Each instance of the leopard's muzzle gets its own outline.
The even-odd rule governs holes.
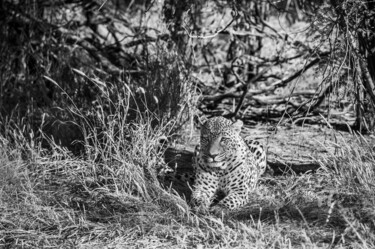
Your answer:
[[[205,154],[202,159],[203,159],[204,163],[210,167],[217,168],[221,168],[225,166],[225,160],[226,158],[224,153],[220,153],[222,154],[209,155]]]

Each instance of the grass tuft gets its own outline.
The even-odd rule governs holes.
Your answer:
[[[313,248],[327,247],[348,248],[371,248],[375,247],[374,176],[374,151],[369,138],[353,135],[351,139],[337,137],[337,143],[344,144],[322,162],[324,166],[316,174],[285,175],[261,182],[260,186],[252,195],[252,201],[242,209],[222,216],[192,214],[186,201],[171,190],[163,188],[157,178],[166,166],[163,157],[165,148],[161,142],[172,134],[174,123],[170,121],[156,127],[145,113],[132,123],[125,119],[129,101],[124,99],[115,105],[112,113],[105,115],[103,110],[97,109],[95,127],[89,117],[71,108],[84,134],[84,154],[76,157],[53,140],[49,140],[49,150],[41,149],[41,139],[31,133],[26,138],[21,134],[27,134],[15,126],[8,125],[7,137],[0,135],[0,246],[36,248],[45,247],[109,247],[122,246],[147,247],[160,246],[170,248],[184,247],[189,248],[196,247],[211,248],[217,246],[236,248],[250,247],[257,248],[294,248],[298,247]]]

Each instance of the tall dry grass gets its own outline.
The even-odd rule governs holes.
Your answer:
[[[159,143],[161,137],[166,136],[173,128],[173,122],[155,128],[148,119],[143,118],[131,123],[125,123],[123,114],[128,107],[124,100],[110,117],[96,120],[99,129],[85,127],[85,156],[77,157],[51,140],[51,150],[42,149],[37,137],[29,134],[29,138],[21,138],[22,132],[15,127],[8,129],[8,137],[1,136],[0,159],[1,164],[0,201],[1,216],[0,223],[0,245],[7,247],[35,248],[46,247],[139,247],[194,248],[198,247],[209,248],[221,247],[232,248],[373,248],[375,244],[374,227],[375,216],[374,209],[374,150],[369,138],[354,136],[350,139],[337,136],[337,144],[344,144],[322,162],[322,168],[316,174],[286,175],[274,178],[271,182],[262,184],[252,197],[252,202],[240,211],[220,216],[194,214],[182,198],[161,187],[157,179],[157,174],[165,165],[162,155],[164,147]],[[11,136],[18,138],[10,141]]]
[[[19,128],[8,126],[6,136],[1,135],[1,189],[1,217],[0,244],[7,247],[19,246],[36,248],[63,245],[81,245],[93,238],[107,240],[126,235],[136,227],[142,230],[151,228],[155,222],[170,222],[170,217],[187,218],[189,208],[183,200],[163,189],[157,180],[157,174],[165,165],[162,157],[164,148],[159,142],[161,138],[168,137],[175,124],[171,122],[152,125],[150,114],[143,113],[136,121],[130,122],[125,118],[129,108],[130,89],[124,88],[128,93],[122,100],[112,104],[113,110],[109,115],[102,109],[98,109],[94,125],[81,110],[72,108],[71,111],[82,124],[81,128],[85,136],[84,145],[85,153],[80,157],[75,156],[41,131],[41,137],[34,137],[31,132],[29,138],[25,138],[25,132]],[[41,148],[41,139],[48,140],[50,145],[48,150]],[[102,101],[112,101],[108,98]]]

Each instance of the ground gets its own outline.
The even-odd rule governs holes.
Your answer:
[[[339,248],[347,243],[346,236],[352,237],[355,232],[355,224],[359,225],[358,220],[373,222],[374,212],[367,213],[363,209],[369,210],[373,204],[373,197],[367,200],[364,196],[360,197],[356,191],[345,185],[346,177],[352,178],[354,175],[346,175],[339,172],[349,170],[345,162],[340,160],[347,156],[342,153],[355,153],[357,144],[373,143],[374,137],[351,134],[334,130],[323,126],[312,125],[289,127],[278,127],[277,131],[270,132],[267,126],[257,125],[252,127],[246,127],[243,132],[243,136],[250,135],[261,140],[268,146],[268,161],[274,170],[274,176],[265,175],[262,179],[258,188],[253,194],[249,204],[233,212],[228,212],[222,221],[241,225],[246,227],[259,226],[263,229],[275,229],[284,234],[288,234],[291,243],[296,246],[301,242],[306,245],[310,243],[311,248],[324,248],[337,246]],[[167,151],[167,160],[172,162],[170,166],[177,166],[177,175],[191,171],[191,163],[192,147],[176,146],[175,148]],[[191,194],[189,186],[177,180],[170,185],[179,193],[189,199]],[[356,168],[351,165],[353,171]],[[363,155],[367,154],[364,149]]]

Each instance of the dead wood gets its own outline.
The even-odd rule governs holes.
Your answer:
[[[280,80],[276,81],[268,86],[262,89],[254,90],[248,90],[246,86],[256,81],[265,74],[267,70],[263,70],[255,76],[247,83],[242,80],[237,75],[237,79],[243,84],[237,84],[233,90],[233,88],[222,94],[208,95],[202,97],[202,101],[210,101],[219,102],[226,98],[240,98],[242,99],[252,97],[255,95],[257,95],[269,93],[280,87],[284,87],[290,82],[298,77],[302,74],[308,69],[315,65],[320,61],[322,57],[328,56],[328,53],[322,53],[316,58],[310,62],[301,69],[297,71],[293,74]],[[242,94],[238,93],[240,87],[245,87],[245,88]],[[241,100],[238,105],[239,106],[243,105]]]
[[[312,172],[316,171],[320,167],[319,163],[311,160],[307,161],[306,159],[302,160],[294,159],[283,159],[273,154],[266,156],[268,157],[267,162],[268,166],[273,170],[274,174],[279,175],[285,173],[305,173],[310,171]],[[176,175],[181,175],[188,172],[193,172],[192,161],[193,153],[193,149],[178,149],[169,147],[166,151],[164,156],[165,160],[169,167],[175,169]]]

